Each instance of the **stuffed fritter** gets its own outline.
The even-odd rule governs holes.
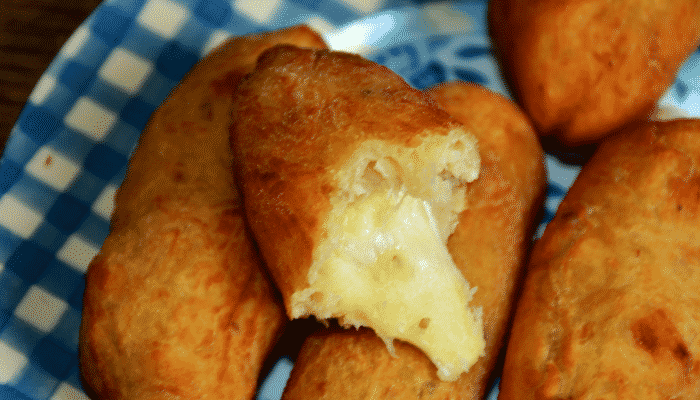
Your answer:
[[[535,132],[525,115],[510,101],[479,86],[462,83],[450,83],[431,88],[428,93],[478,139],[481,162],[480,177],[469,185],[465,194],[468,208],[460,214],[457,228],[447,241],[447,248],[458,268],[470,283],[479,288],[472,299],[472,305],[483,308],[484,333],[486,342],[485,354],[469,371],[454,382],[443,382],[438,379],[436,368],[425,355],[412,345],[399,341],[394,342],[395,356],[391,355],[382,342],[370,329],[322,330],[307,339],[297,359],[283,396],[284,400],[319,399],[481,399],[492,382],[492,373],[505,339],[516,290],[522,274],[531,240],[536,215],[542,204],[546,179],[542,152]]]
[[[700,395],[700,315],[700,120],[678,120],[634,125],[605,141],[583,169],[533,250],[523,294],[517,308],[506,356],[499,399],[697,399]]]
[[[97,399],[251,399],[254,393],[262,360],[276,339],[285,320],[284,311],[270,282],[263,273],[257,252],[246,229],[241,201],[234,182],[228,132],[232,94],[241,78],[252,69],[259,53],[278,43],[292,43],[300,46],[325,47],[321,38],[306,27],[296,27],[272,33],[232,39],[199,63],[154,113],[131,159],[126,179],[118,191],[110,235],[88,269],[80,337],[80,366],[86,389]]]
[[[453,118],[387,68],[352,54],[279,46],[262,54],[254,72],[241,84],[235,96],[233,112],[243,117],[232,124],[232,139],[248,219],[262,255],[284,299],[288,317],[297,318],[313,315],[322,320],[337,317],[343,326],[369,326],[382,338],[392,353],[394,338],[414,343],[437,365],[439,378],[453,381],[483,356],[485,345],[481,308],[470,305],[476,289],[465,278],[448,251],[447,242],[459,223],[459,214],[471,207],[465,195],[471,183],[478,177],[480,160],[475,137]]]
[[[597,141],[630,121],[648,119],[657,101],[671,84],[682,63],[700,44],[700,2],[693,0],[658,1],[646,0],[494,0],[489,3],[488,17],[491,35],[505,76],[514,94],[529,115],[540,134],[555,134],[566,144],[580,144]]]

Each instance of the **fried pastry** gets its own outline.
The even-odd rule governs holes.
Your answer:
[[[456,82],[429,88],[428,93],[478,139],[481,162],[480,177],[469,186],[465,194],[468,208],[459,215],[459,222],[447,245],[455,264],[470,283],[479,288],[472,299],[473,306],[483,307],[484,332],[486,343],[485,354],[469,371],[454,382],[441,382],[437,376],[437,370],[426,356],[412,345],[398,340],[394,345],[396,356],[391,355],[378,337],[371,330],[322,330],[307,339],[295,364],[283,396],[283,400],[312,399],[358,399],[363,398],[388,399],[481,399],[490,386],[493,370],[504,342],[517,287],[523,271],[537,213],[542,204],[546,179],[542,152],[535,132],[524,113],[510,101],[479,86]]]
[[[522,297],[518,304],[506,356],[499,399],[696,399],[700,394],[700,318],[697,313],[700,301],[700,120],[678,120],[667,122],[650,122],[634,125],[604,142],[583,169],[533,250]]]
[[[422,349],[437,366],[440,378],[452,381],[471,367],[483,353],[484,343],[481,309],[468,305],[476,289],[465,280],[446,248],[447,239],[455,230],[460,212],[468,208],[465,192],[478,175],[480,162],[475,138],[445,112],[434,105],[428,96],[412,88],[389,69],[355,55],[338,52],[303,50],[281,45],[262,54],[254,72],[239,86],[232,110],[243,117],[232,124],[232,136],[247,218],[269,270],[281,292],[290,319],[313,315],[322,320],[337,317],[344,326],[370,326],[385,342],[391,352],[394,338],[408,341]]]
[[[489,3],[488,15],[490,31],[504,74],[512,91],[541,134],[554,134],[565,144],[578,145],[597,141],[633,120],[646,120],[651,114],[657,101],[672,82],[683,61],[696,49],[700,40],[700,2],[693,0],[663,1],[637,0],[601,1],[595,0],[494,0]]]
[[[95,398],[114,399],[250,399],[253,395],[263,359],[274,343],[285,320],[283,308],[268,278],[264,275],[256,249],[246,229],[241,200],[234,183],[228,133],[232,92],[245,73],[253,68],[256,57],[265,49],[281,42],[314,47],[324,47],[320,37],[304,26],[271,33],[232,39],[198,64],[154,113],[131,159],[126,179],[118,191],[110,235],[88,269],[79,344],[81,373],[87,390]]]

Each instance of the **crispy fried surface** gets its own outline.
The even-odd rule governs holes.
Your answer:
[[[233,105],[234,113],[245,116],[232,125],[232,139],[242,182],[247,216],[264,258],[282,294],[289,314],[292,293],[308,287],[307,274],[312,262],[312,252],[322,238],[322,225],[331,208],[330,196],[338,190],[335,174],[350,155],[363,142],[370,139],[379,139],[391,143],[413,146],[426,134],[445,135],[458,124],[446,113],[435,107],[429,97],[411,87],[387,68],[354,55],[336,52],[304,50],[281,46],[265,52],[261,57],[254,73],[241,84]]]
[[[187,198],[190,194],[205,191],[210,195],[209,204],[216,204],[221,201],[238,201],[238,194],[234,187],[231,172],[231,157],[228,133],[224,133],[230,121],[231,95],[243,77],[252,70],[259,55],[266,49],[282,43],[295,44],[301,47],[318,48],[326,47],[321,38],[305,25],[275,32],[236,38],[223,44],[197,64],[151,117],[147,129],[156,134],[143,134],[139,143],[140,150],[131,159],[128,173],[117,194],[112,226],[115,230],[146,214],[157,207],[153,200],[162,197],[174,197]]]
[[[541,134],[558,134],[564,143],[579,144],[598,140],[631,120],[646,119],[653,110],[655,103],[672,82],[677,71],[684,59],[692,53],[700,39],[700,3],[693,0],[670,1],[632,0],[617,1],[577,0],[558,1],[554,0],[493,0],[489,5],[490,32],[498,52],[505,76],[511,88]]]
[[[399,341],[395,342],[395,350],[397,358],[391,356],[382,340],[377,337],[371,330],[364,328],[338,329],[321,330],[312,335],[305,341],[284,392],[283,399],[316,399],[320,400],[341,399],[456,399],[459,394],[456,388],[461,381],[453,382],[444,382],[439,380],[436,374],[436,368],[422,352],[412,345]]]
[[[196,66],[152,117],[130,162],[128,174],[116,197],[116,206],[110,234],[88,271],[80,336],[80,360],[82,376],[94,397],[116,399],[250,399],[254,393],[262,360],[276,339],[285,319],[282,307],[261,267],[255,248],[246,230],[244,216],[231,169],[232,158],[228,140],[229,108],[233,91],[245,73],[251,71],[258,53],[278,43],[292,43],[303,46],[324,47],[321,39],[306,27],[296,27],[272,33],[232,39]]]
[[[266,278],[261,272],[257,255],[246,233],[241,210],[227,205],[202,208],[202,197],[190,201],[164,202],[162,211],[150,213],[133,226],[122,230],[105,244],[101,253],[91,265],[86,292],[80,343],[81,368],[86,381],[101,399],[190,399],[251,398],[256,385],[258,370],[264,356],[275,339],[284,320],[284,315]]]
[[[698,361],[700,322],[697,311],[700,306],[700,226],[699,222],[700,186],[700,122],[695,119],[669,122],[645,123],[631,127],[603,144],[582,171],[533,251],[522,298],[518,305],[505,363],[500,399],[695,399],[700,393],[700,366]]]
[[[482,162],[480,178],[471,184],[467,194],[469,207],[460,216],[459,225],[447,243],[450,253],[467,280],[479,288],[474,296],[473,303],[484,308],[484,328],[486,339],[486,355],[455,382],[443,382],[438,379],[435,368],[427,357],[413,346],[402,342],[395,342],[397,358],[392,358],[383,342],[369,330],[334,330],[318,332],[307,340],[297,360],[283,397],[287,400],[304,399],[372,398],[383,399],[481,399],[488,388],[490,376],[503,343],[511,313],[516,285],[521,275],[532,232],[534,218],[543,198],[545,175],[542,152],[533,129],[524,114],[509,101],[478,86],[460,83],[452,83],[431,88],[428,92],[442,106],[479,139]]]

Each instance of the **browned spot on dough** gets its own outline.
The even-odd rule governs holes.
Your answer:
[[[153,202],[156,207],[160,209],[161,207],[162,209],[163,203],[168,199],[164,196],[159,194],[154,197]]]
[[[638,320],[632,324],[631,328],[633,336],[638,346],[651,355],[657,363],[672,362],[678,363],[686,373],[692,365],[692,357],[681,335],[673,323],[662,309],[657,309],[650,314]]]
[[[178,160],[175,164],[175,166],[173,174],[173,178],[175,182],[183,182],[184,180],[184,169],[185,167],[183,162]]]
[[[320,394],[318,395],[325,393],[326,389],[326,381],[320,381],[316,383],[316,393]]]
[[[560,216],[562,223],[574,222],[574,220],[578,217],[577,213],[570,209],[568,209],[563,211],[560,215]]]
[[[652,327],[646,323],[639,321],[633,328],[634,337],[638,344],[646,351],[653,354],[657,350],[658,346],[658,338],[656,335],[656,333]]]
[[[241,208],[237,207],[235,208],[229,208],[223,211],[220,215],[217,226],[215,231],[216,233],[228,236],[232,236],[237,235],[242,226],[243,212]]]
[[[219,284],[225,281],[226,277],[226,273],[223,271],[218,271],[217,273],[212,275],[208,277],[205,283],[205,285],[208,290],[212,288],[210,286]]]
[[[427,329],[429,325],[430,321],[430,319],[428,318],[422,318],[419,323],[419,327],[422,329]]]
[[[263,183],[271,182],[274,181],[278,180],[278,174],[272,171],[267,171],[260,174],[258,174],[258,179]]]
[[[334,191],[334,187],[331,185],[327,183],[324,183],[321,188],[321,192],[325,195],[328,196]]]
[[[45,167],[50,167],[53,161],[51,156],[50,155],[46,157],[44,164]]]
[[[211,102],[207,101],[200,105],[200,110],[204,119],[208,121],[212,121],[213,119],[213,115],[212,106]]]
[[[672,200],[676,205],[676,209],[679,213],[683,212],[691,216],[693,216],[697,214],[700,203],[700,176],[696,175],[688,179],[675,178],[670,180],[668,184],[671,194]]]
[[[684,344],[679,344],[673,349],[673,354],[677,359],[681,360],[685,360],[689,358],[690,354],[687,348]]]
[[[581,341],[585,342],[589,340],[594,336],[593,328],[593,324],[592,322],[588,322],[582,327],[581,334]]]
[[[232,72],[228,72],[222,79],[216,80],[211,83],[211,87],[214,91],[217,96],[227,95],[231,95],[234,93],[242,78],[242,76],[240,73]]]

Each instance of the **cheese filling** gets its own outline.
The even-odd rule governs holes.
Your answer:
[[[322,319],[337,317],[343,325],[369,326],[383,339],[393,355],[393,338],[412,343],[426,354],[438,368],[438,376],[444,380],[454,380],[473,365],[484,352],[483,325],[480,308],[472,310],[468,305],[474,292],[454,263],[446,247],[446,240],[456,227],[457,216],[465,207],[465,186],[474,167],[466,168],[476,153],[478,173],[478,154],[469,137],[445,138],[446,143],[433,143],[428,153],[421,148],[406,152],[396,148],[382,149],[382,154],[394,155],[363,159],[358,164],[364,168],[354,181],[356,193],[338,200],[327,222],[328,237],[319,247],[308,278],[310,287],[294,294],[292,299],[294,317],[313,314]],[[435,161],[430,152],[450,151],[450,143],[461,149],[461,155],[451,168],[435,164],[432,172],[418,178],[411,171],[410,159],[420,167]]]

